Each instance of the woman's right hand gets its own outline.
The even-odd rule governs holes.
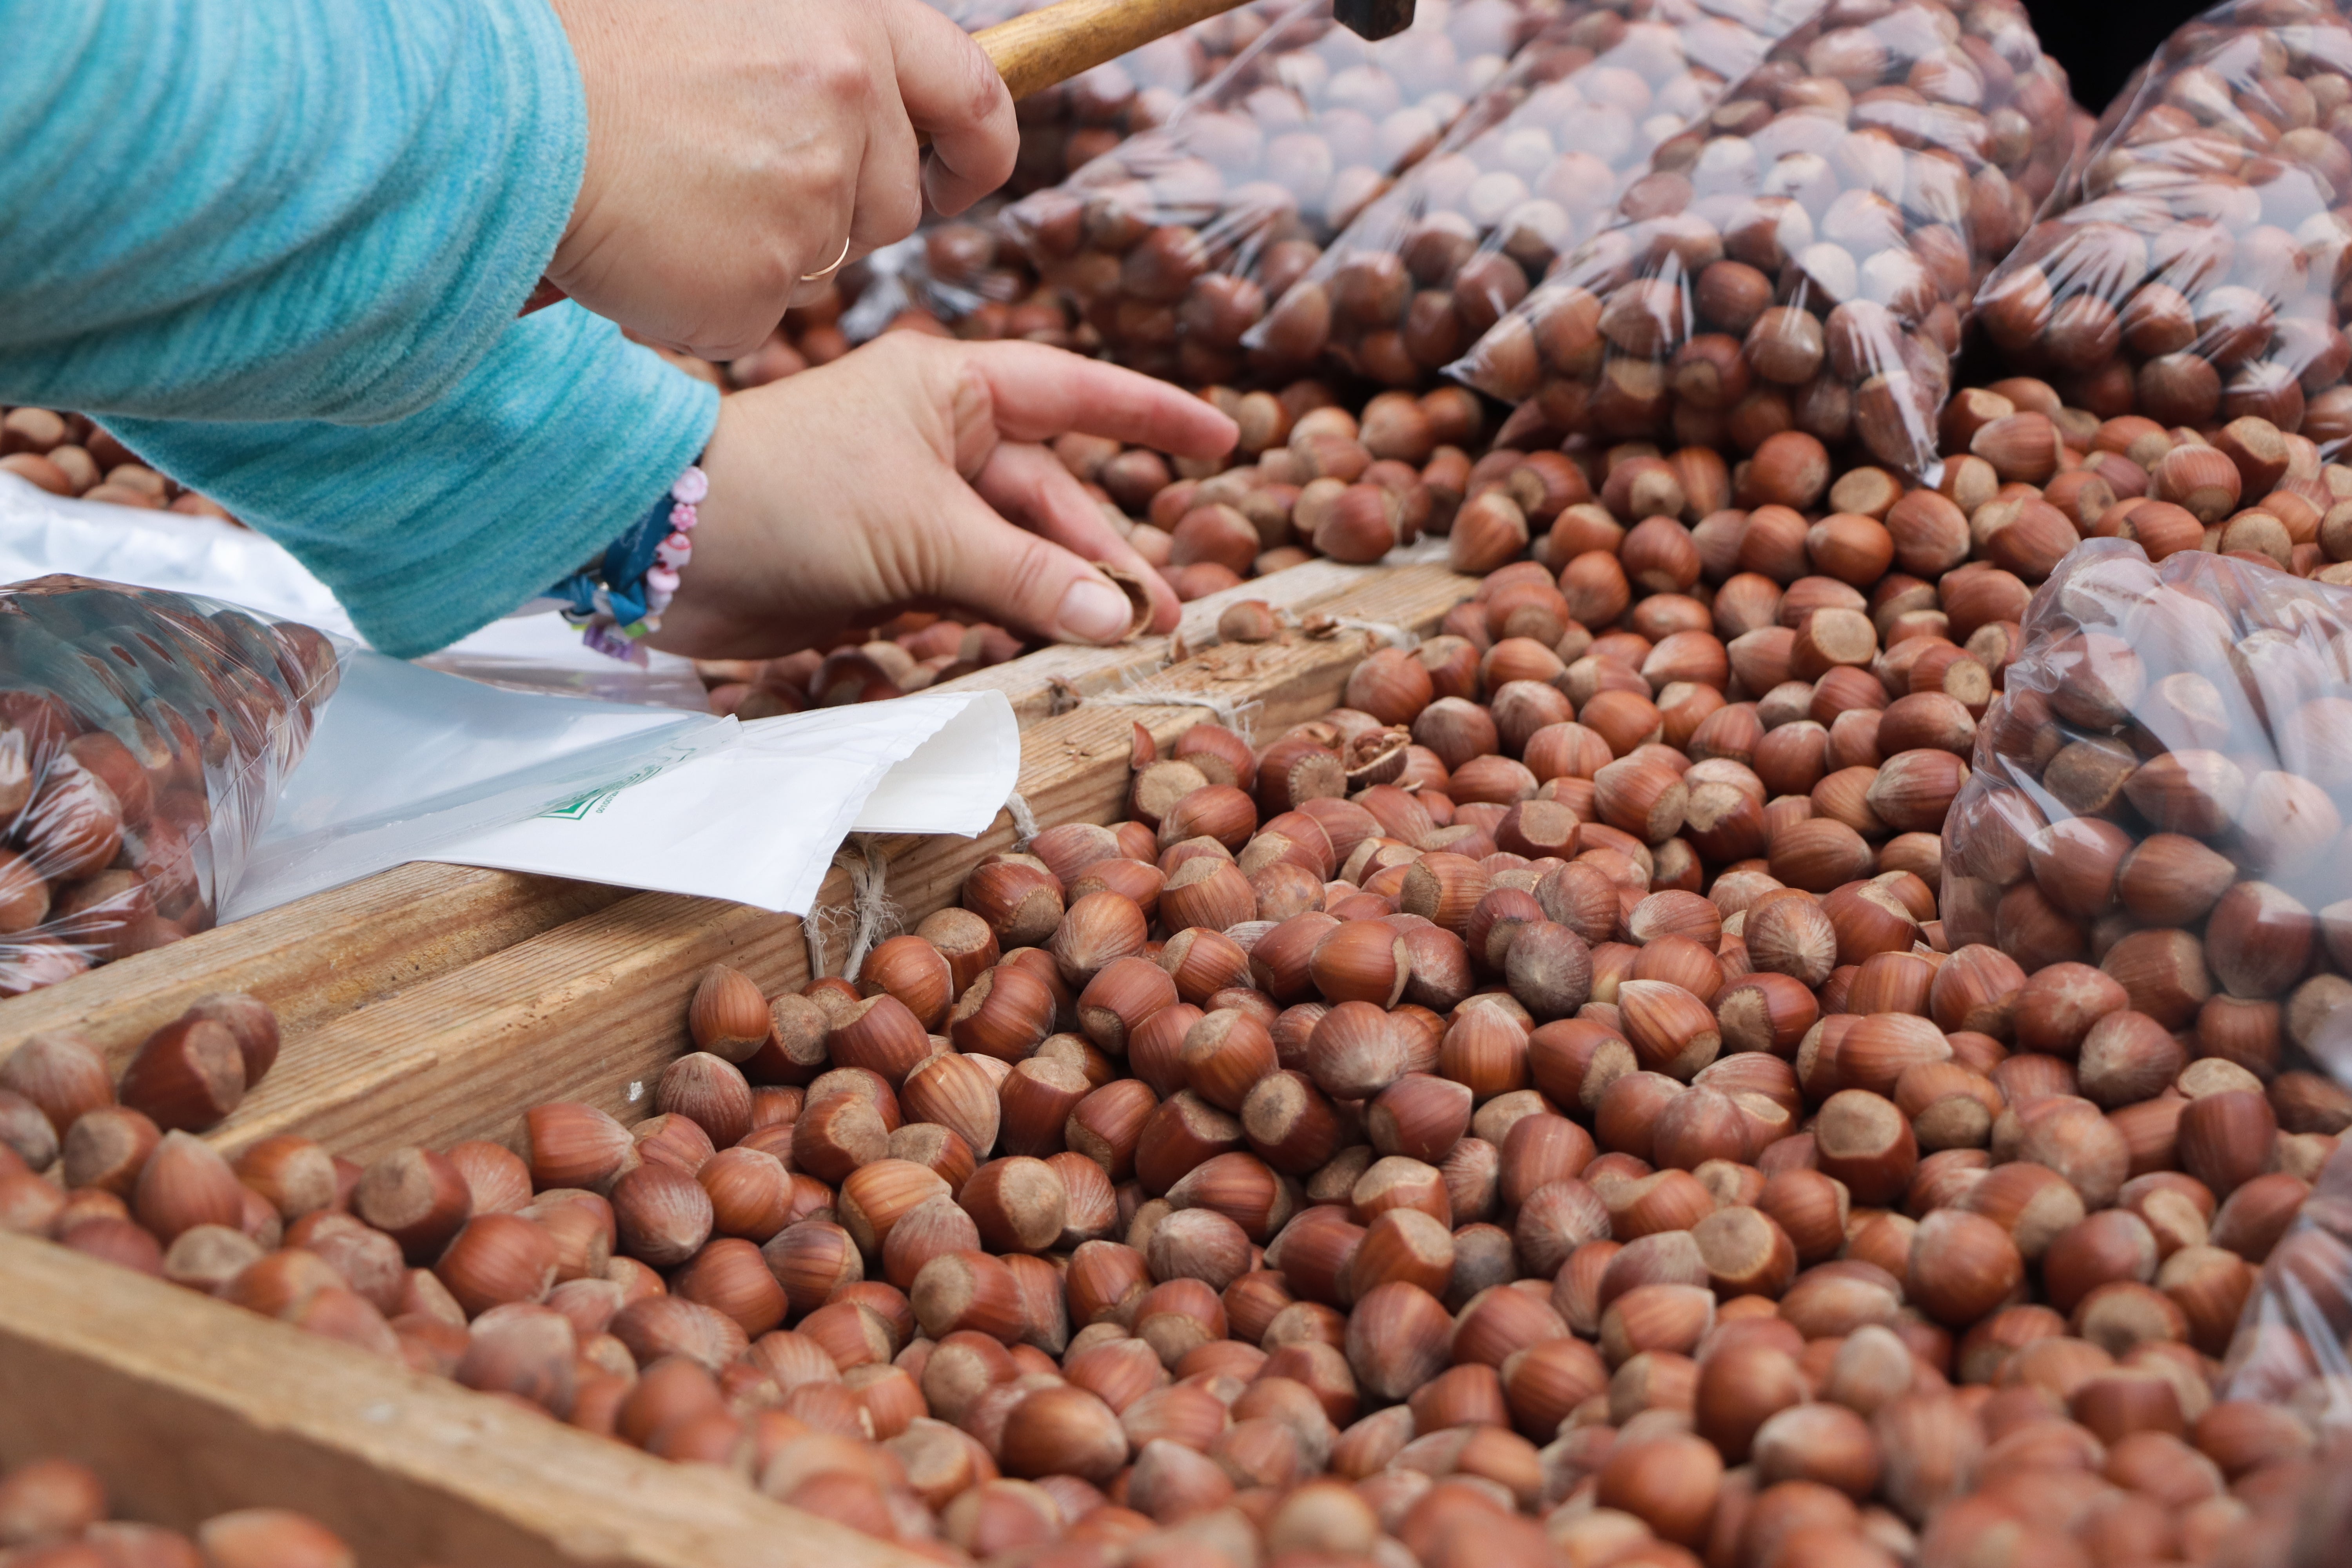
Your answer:
[[[956,214],[1010,177],[1018,144],[1010,95],[984,53],[961,29],[919,0],[552,0],[577,58],[588,104],[588,150],[582,188],[546,277],[581,304],[662,345],[721,362],[749,353],[776,326],[804,275],[822,273],[914,231],[925,194],[940,213]],[[933,138],[928,163],[917,149],[918,131]]]
[[[768,658],[909,608],[950,605],[1025,632],[1068,642],[1108,643],[1127,633],[1133,616],[1129,599],[1090,563],[1116,565],[1149,587],[1155,630],[1173,629],[1180,606],[1167,584],[1132,550],[1043,441],[1075,429],[1201,458],[1228,451],[1238,436],[1233,422],[1204,401],[1169,384],[1051,348],[1023,342],[965,343],[895,331],[828,365],[726,397],[702,465],[709,482],[688,562],[653,646],[704,658]]]

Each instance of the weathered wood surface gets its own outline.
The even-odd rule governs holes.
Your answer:
[[[0,1058],[32,1033],[60,1029],[80,1030],[122,1066],[144,1037],[207,992],[249,990],[273,1005],[289,1038],[366,1007],[395,991],[475,961],[625,899],[629,890],[552,878],[419,862],[399,868],[98,969],[67,983],[0,1003]]]
[[[1055,646],[940,685],[938,690],[998,689],[1006,693],[1023,727],[1068,710],[1080,698],[1120,689],[1214,643],[1219,616],[1233,603],[1254,598],[1299,616],[1325,610],[1399,567],[1351,565],[1319,559],[1187,604],[1176,632],[1109,647]]]

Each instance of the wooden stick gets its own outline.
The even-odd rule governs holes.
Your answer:
[[[42,1456],[77,1458],[95,1468],[121,1515],[186,1530],[212,1514],[247,1506],[288,1507],[311,1515],[346,1539],[369,1568],[413,1568],[419,1563],[493,1563],[510,1568],[925,1568],[924,1558],[764,1498],[741,1480],[703,1465],[674,1464],[354,1349],[46,1242],[0,1232],[0,1470]]]
[[[1016,101],[1206,18],[1234,9],[1245,0],[1061,0],[1055,4],[985,29],[974,36],[1002,75]]]

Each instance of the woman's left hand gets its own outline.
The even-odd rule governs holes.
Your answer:
[[[1204,401],[1164,383],[1057,350],[1020,342],[969,344],[895,331],[828,365],[726,398],[702,465],[710,480],[690,559],[654,646],[702,658],[772,658],[908,608],[950,605],[1026,633],[1078,644],[1116,642],[1132,623],[1129,600],[1089,563],[1118,565],[1150,586],[1157,631],[1175,626],[1179,603],[1042,441],[1066,431],[1085,431],[1193,458],[1221,455],[1236,441],[1235,426]]]

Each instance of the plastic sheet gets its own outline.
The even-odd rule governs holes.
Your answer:
[[[1288,11],[1161,127],[1133,137],[1052,190],[1034,193],[1008,210],[1003,222],[1049,282],[1077,304],[1104,347],[1122,363],[1196,385],[1234,380],[1247,365],[1272,376],[1307,366],[1322,343],[1284,337],[1244,356],[1243,336],[1318,258],[1323,246],[1431,148],[1480,91],[1496,81],[1549,8],[1529,0],[1421,0],[1412,28],[1375,45],[1335,25],[1328,0],[1311,0]]]
[[[2287,0],[2231,0],[2179,29],[2102,118],[2094,140],[2049,210],[1977,292],[1975,323],[1992,349],[2012,367],[2051,379],[2070,404],[2106,417],[2137,412],[2167,426],[2198,426],[2254,415],[2336,451],[2352,437],[2352,388],[2343,384],[2352,349],[2337,324],[2352,260],[2352,222],[2341,206],[2352,180],[2352,155],[2343,139],[2352,123],[2352,25],[2331,5]]]
[[[304,754],[320,709],[337,688],[347,647],[299,622],[273,622],[213,600],[55,574],[0,589],[0,805],[7,825],[0,861],[0,994],[16,994],[206,929],[268,820],[281,784]]]
[[[1516,306],[1559,257],[1604,225],[1663,145],[1703,124],[1730,83],[1748,77],[1775,42],[1820,13],[1821,0],[1639,0],[1622,9],[1579,8],[1518,51],[1504,78],[1480,95],[1435,151],[1354,220],[1244,342],[1262,348],[1273,331],[1307,332],[1328,321],[1329,353],[1352,371],[1391,386],[1424,383]]]
[[[1545,282],[1485,335],[1451,373],[1514,405],[1535,399],[1551,427],[1607,441],[1651,439],[1751,452],[1771,435],[1790,427],[1916,476],[1935,471],[1937,424],[1975,282],[2023,233],[2037,205],[2053,187],[2072,144],[2065,82],[2014,0],[1916,1],[1889,9],[1836,4],[1775,46],[1763,65],[1723,95],[1703,127],[1667,141],[1620,202],[1617,220],[1562,257]]]

